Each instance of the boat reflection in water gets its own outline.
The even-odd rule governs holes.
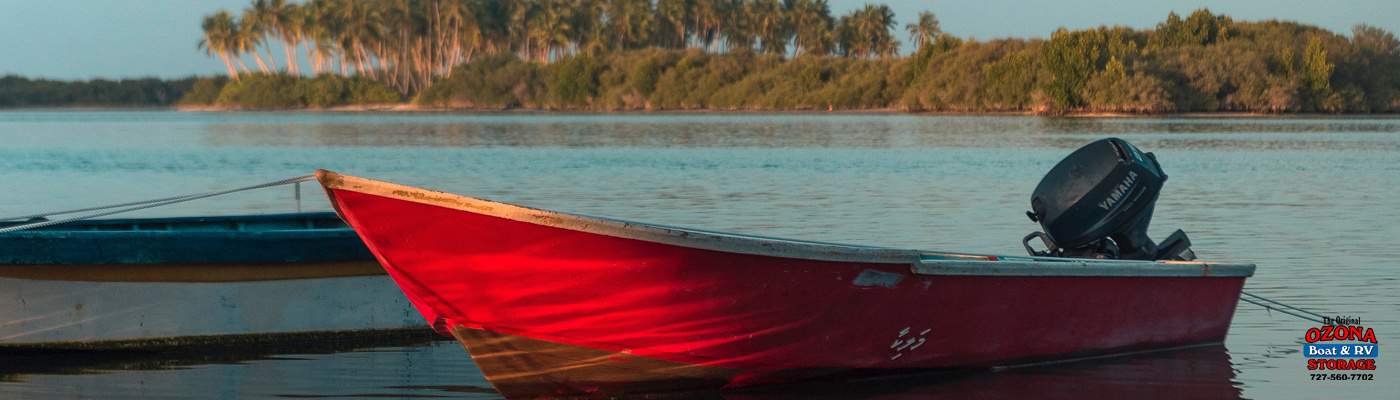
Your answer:
[[[761,392],[727,393],[722,398],[747,400],[770,399],[1072,399],[1096,398],[1113,399],[1237,399],[1243,396],[1235,381],[1235,372],[1225,347],[1220,345],[1059,364],[1006,369],[998,372],[981,372],[960,374],[916,375],[890,379],[876,379],[854,382],[834,382],[812,383],[794,387],[768,389]]]
[[[59,375],[119,374],[123,372],[184,369],[192,370],[222,364],[235,364],[261,360],[290,359],[305,359],[318,355],[331,355],[390,348],[421,349],[443,339],[425,330],[376,330],[356,333],[330,335],[322,333],[277,335],[273,340],[217,341],[194,346],[130,347],[114,348],[50,348],[0,347],[0,382],[23,382],[35,376]],[[169,390],[176,391],[183,387],[218,386],[218,384],[175,376],[170,382],[157,381]],[[119,390],[102,390],[107,398],[140,397],[144,396],[126,396]],[[0,391],[0,398],[6,398],[4,391]]]
[[[206,394],[241,393],[251,386],[272,397],[311,398],[361,397],[366,398],[457,397],[478,399],[497,398],[540,398],[534,394],[496,393],[482,375],[460,356],[461,348],[448,342],[435,340],[429,335],[375,339],[371,349],[368,342],[340,341],[280,348],[281,354],[259,351],[209,353],[75,352],[0,356],[0,381],[13,386],[0,390],[0,398],[18,391],[50,397],[69,393],[43,383],[80,382],[103,398],[143,398],[164,395],[184,397],[196,390]],[[995,371],[927,373],[864,379],[811,381],[735,391],[671,392],[638,393],[620,398],[657,399],[721,399],[744,400],[785,399],[1071,399],[1096,398],[1119,399],[1235,399],[1241,397],[1229,354],[1222,345],[1209,346]],[[382,376],[354,382],[342,382],[335,377],[376,375]],[[303,363],[298,368],[282,368],[283,363]],[[107,377],[77,377],[71,374],[101,374]],[[249,368],[265,372],[233,372]],[[152,375],[144,371],[158,370],[164,375]],[[381,371],[400,371],[391,377]],[[282,360],[278,362],[260,362],[256,360]]]
[[[1080,399],[1086,398],[1125,399],[1242,399],[1228,351],[1221,344],[1209,346],[1054,364],[1021,367],[992,372],[983,371],[928,373],[854,380],[814,381],[733,392],[699,392],[639,394],[628,398],[669,399],[703,398],[737,400],[826,399]],[[501,393],[508,398],[531,398]]]

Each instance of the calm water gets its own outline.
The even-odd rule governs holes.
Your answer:
[[[543,207],[671,224],[827,241],[1018,255],[1021,237],[1037,227],[1023,216],[1031,189],[1054,163],[1077,146],[1104,136],[1120,136],[1157,155],[1170,178],[1158,204],[1152,232],[1158,240],[1177,227],[1188,230],[1202,259],[1251,261],[1260,265],[1247,290],[1326,313],[1359,316],[1387,344],[1400,332],[1400,160],[1400,118],[1201,119],[1068,119],[879,115],[542,115],[206,114],[159,112],[21,112],[0,113],[0,215],[15,215],[224,188],[300,175],[321,168]],[[1383,351],[1374,382],[1311,382],[1299,351],[1308,323],[1242,303],[1224,347],[992,373],[799,386],[723,396],[728,398],[893,397],[1081,397],[1085,392],[1114,397],[1214,398],[1391,397],[1400,396],[1400,358]],[[319,354],[279,354],[217,360],[145,360],[56,369],[28,359],[33,371],[0,375],[0,398],[99,397],[103,398],[208,397],[497,397],[453,341]],[[156,210],[146,215],[288,211],[294,207],[292,189],[281,188]],[[327,208],[317,188],[304,188],[307,208]]]

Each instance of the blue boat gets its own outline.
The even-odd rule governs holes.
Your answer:
[[[81,221],[29,230],[0,234],[0,347],[47,348],[132,348],[207,344],[225,341],[261,341],[287,337],[343,337],[348,333],[420,330],[421,317],[395,287],[353,231],[331,212],[258,215],[105,219]]]

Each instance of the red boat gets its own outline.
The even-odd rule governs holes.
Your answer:
[[[1254,265],[1180,261],[1136,261],[971,255],[794,240],[700,230],[549,211],[320,171],[316,174],[341,216],[353,227],[416,308],[439,333],[452,335],[464,345],[487,378],[506,396],[625,392],[747,386],[829,376],[960,368],[981,368],[1223,342],[1245,279],[1254,272]]]

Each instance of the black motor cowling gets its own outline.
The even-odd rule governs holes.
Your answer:
[[[1146,235],[1158,195],[1167,178],[1153,154],[1143,152],[1122,139],[1109,138],[1093,142],[1078,149],[1057,164],[1041,181],[1032,194],[1031,210],[1026,213],[1034,221],[1039,222],[1044,231],[1032,233],[1023,239],[1023,244],[1031,255],[1040,256],[1150,260],[1185,260],[1194,259],[1184,232],[1178,230],[1159,246]],[[1046,251],[1035,251],[1028,242],[1039,236],[1047,247]]]

